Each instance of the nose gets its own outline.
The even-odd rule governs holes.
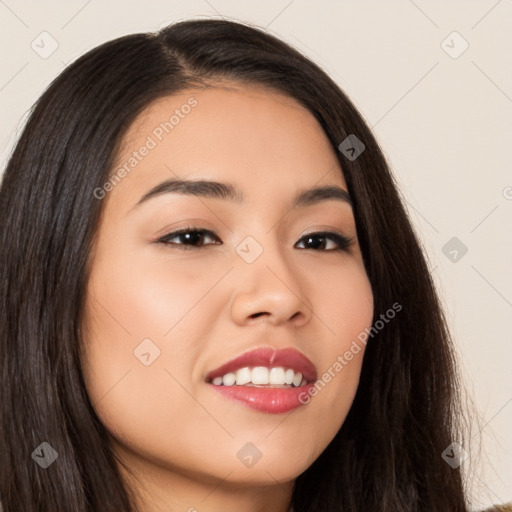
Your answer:
[[[240,258],[236,265],[236,269],[232,278],[234,282],[234,294],[231,306],[231,313],[234,322],[241,326],[259,323],[267,323],[273,326],[284,325],[288,323],[296,327],[307,324],[311,319],[313,313],[311,304],[308,300],[305,293],[305,276],[287,260],[279,249],[266,247],[262,254],[250,264]]]

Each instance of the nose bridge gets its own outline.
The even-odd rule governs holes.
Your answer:
[[[293,268],[290,258],[293,248],[288,248],[284,246],[284,242],[281,242],[274,229],[266,233],[262,231],[257,234],[246,236],[236,247],[236,252],[244,264],[242,265],[243,272],[255,272],[257,277],[262,278],[265,269],[265,274],[272,275],[277,275],[278,280],[294,287],[298,285],[300,280]]]

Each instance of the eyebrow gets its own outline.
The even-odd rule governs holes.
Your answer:
[[[242,191],[233,184],[206,180],[179,180],[169,179],[157,185],[148,191],[136,204],[134,208],[150,199],[164,194],[173,193],[185,195],[193,195],[202,197],[229,200],[241,204],[244,200],[244,195]],[[330,200],[336,200],[344,202],[352,206],[352,199],[347,191],[337,186],[331,185],[311,188],[301,191],[296,195],[292,201],[292,208],[297,207],[305,207],[317,204],[323,201]]]

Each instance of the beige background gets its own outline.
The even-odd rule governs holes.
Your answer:
[[[474,427],[472,457],[462,464],[466,470],[472,469],[475,508],[512,500],[512,397],[511,374],[512,251],[510,233],[512,210],[512,184],[510,147],[512,140],[512,36],[512,0],[435,1],[417,0],[369,1],[328,1],[284,0],[271,2],[223,0],[169,1],[104,1],[96,0],[48,1],[0,0],[0,35],[2,47],[0,85],[0,105],[3,121],[0,131],[1,168],[2,172],[30,106],[64,66],[100,43],[133,32],[152,31],[171,22],[191,17],[226,17],[256,23],[294,45],[327,70],[354,101],[379,139],[396,175],[414,223],[422,240],[447,310],[469,391],[476,403],[481,419]],[[461,258],[460,248],[444,245],[454,236],[469,249]],[[51,50],[53,44],[59,45],[49,57],[39,53]],[[483,441],[481,453],[477,444],[480,437]]]

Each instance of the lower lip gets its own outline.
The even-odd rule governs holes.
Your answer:
[[[298,387],[280,388],[242,386],[218,386],[210,384],[216,391],[226,397],[258,411],[272,414],[285,413],[307,404],[310,399],[308,391],[314,384],[308,384]],[[299,399],[308,400],[303,404]]]

